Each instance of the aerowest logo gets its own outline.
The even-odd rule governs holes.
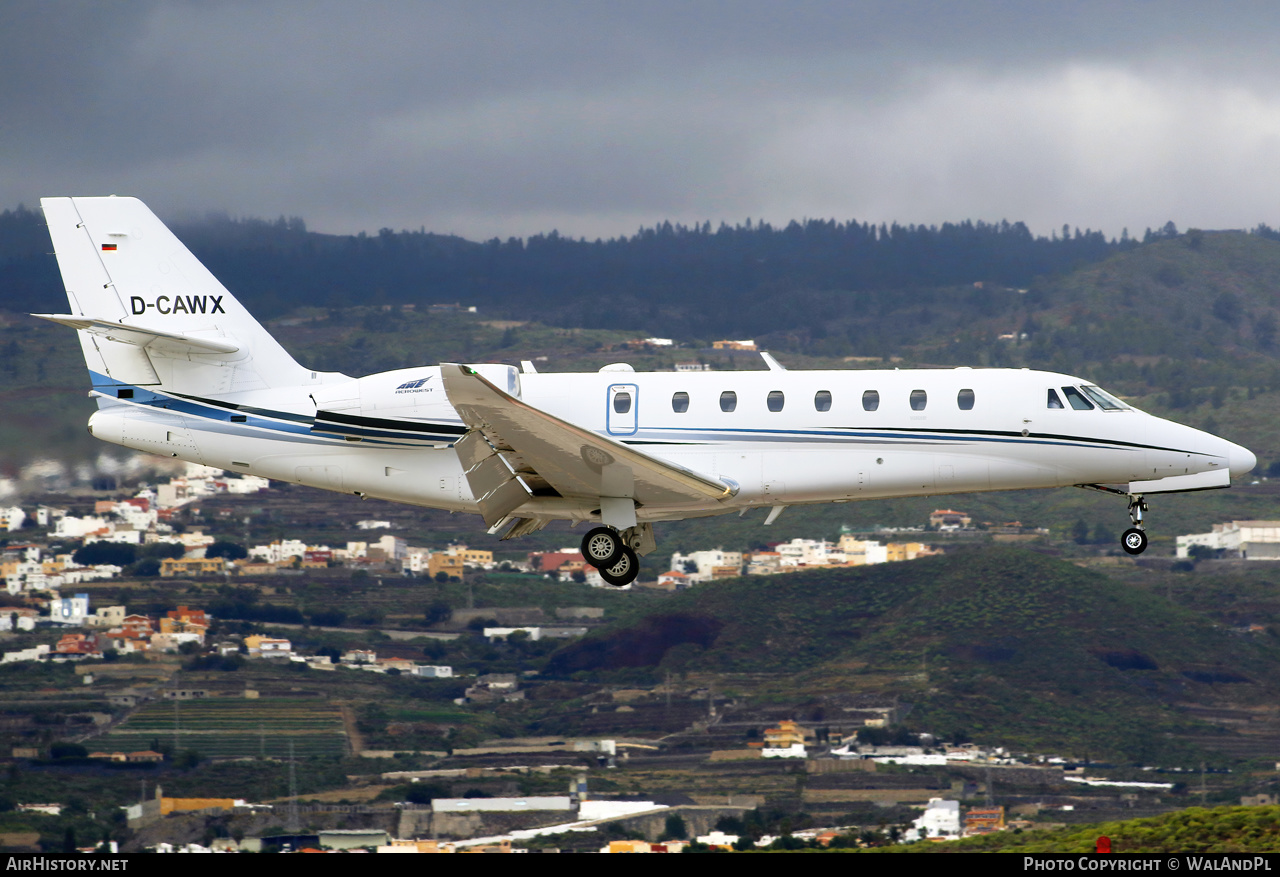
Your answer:
[[[433,376],[415,380],[404,383],[398,386],[394,392],[399,394],[427,392],[431,392],[433,389],[425,386]]]
[[[150,302],[138,296],[131,296],[130,301],[132,314],[137,315],[145,314],[151,308],[162,314],[226,314],[221,303],[224,296],[167,296],[163,295]]]

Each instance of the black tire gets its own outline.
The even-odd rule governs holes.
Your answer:
[[[619,557],[610,567],[598,566],[598,571],[602,579],[607,583],[616,587],[623,587],[635,581],[639,574],[639,561],[635,551],[623,545]]]
[[[617,532],[607,527],[596,527],[587,532],[583,538],[581,545],[581,551],[586,562],[599,570],[614,565],[625,546]]]
[[[1121,544],[1124,551],[1131,555],[1138,555],[1144,552],[1148,544],[1148,538],[1144,531],[1136,528],[1131,528],[1122,533]]]

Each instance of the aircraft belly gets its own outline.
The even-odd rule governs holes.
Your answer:
[[[200,432],[200,440],[206,462],[211,465],[292,483],[424,506],[453,510],[474,511],[475,506],[453,449],[360,447],[358,443],[301,442],[256,435],[251,432],[233,433],[209,430]]]

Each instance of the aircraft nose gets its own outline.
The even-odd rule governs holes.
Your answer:
[[[1240,476],[1249,474],[1257,466],[1257,458],[1255,454],[1246,448],[1232,443],[1229,447],[1228,455],[1230,472],[1232,476]]]

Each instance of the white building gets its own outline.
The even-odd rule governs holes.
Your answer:
[[[786,747],[766,747],[761,750],[763,758],[800,758],[802,759],[807,757],[806,749],[803,743],[794,743]]]
[[[404,539],[389,534],[381,537],[377,542],[369,547],[381,550],[385,559],[389,561],[403,560],[407,555],[408,545]]]
[[[743,563],[743,556],[741,552],[726,551],[718,548],[714,550],[697,551],[686,554],[672,554],[671,570],[687,573],[690,583],[699,583],[712,580],[715,570],[737,569],[734,575],[740,574]]]
[[[1191,556],[1191,548],[1198,546],[1221,552],[1230,557],[1258,560],[1280,560],[1280,521],[1255,520],[1251,521],[1235,521],[1214,525],[1211,533],[1182,535],[1177,537],[1177,556],[1182,559]]]
[[[887,546],[877,541],[871,540],[860,540],[846,534],[842,536],[838,544],[839,550],[843,551],[848,565],[867,565],[887,562]]]
[[[227,493],[244,495],[257,493],[269,489],[269,480],[263,477],[250,475],[246,475],[236,478],[229,478],[221,479],[219,483],[225,483]]]
[[[453,670],[451,666],[437,665],[416,665],[411,672],[414,675],[427,678],[453,678]]]
[[[60,575],[64,584],[74,584],[109,579],[119,576],[123,570],[121,566],[110,564],[100,564],[89,567],[76,567],[64,569]]]
[[[112,628],[121,626],[127,614],[126,607],[121,605],[101,607],[95,611],[93,615],[86,618],[85,625],[91,627]]]
[[[91,533],[108,533],[114,530],[114,525],[110,523],[104,518],[96,516],[78,517],[64,515],[56,521],[53,536],[66,539],[81,539]]]
[[[842,564],[846,562],[845,555],[837,550],[832,543],[822,540],[812,540],[796,538],[789,542],[777,544],[774,549],[780,556],[780,566],[815,566],[831,564]]]
[[[48,656],[50,652],[50,646],[46,644],[42,644],[23,650],[11,652],[6,652],[0,659],[0,664],[4,664],[28,661],[36,661]]]
[[[85,593],[80,593],[70,597],[62,597],[50,602],[51,620],[60,623],[79,626],[84,624],[89,613],[89,595]]]
[[[0,521],[8,532],[12,532],[20,530],[27,517],[25,511],[19,507],[15,506],[7,508],[0,508]]]
[[[923,814],[913,821],[913,829],[907,830],[906,839],[913,840],[928,838],[958,838],[961,833],[960,805],[958,801],[945,800],[938,798],[931,798]]]
[[[529,638],[534,641],[540,640],[542,635],[542,631],[541,627],[487,627],[483,629],[483,635],[491,641],[495,639],[507,639],[511,634],[522,631],[528,634]]]
[[[105,532],[91,534],[84,536],[84,544],[88,545],[98,542],[105,542],[141,545],[143,541],[144,531],[126,526],[117,528],[114,524],[109,524]]]
[[[45,506],[39,506],[36,511],[36,518],[37,524],[41,527],[48,527],[53,522],[66,515],[66,510],[62,509]]]
[[[271,563],[281,563],[289,560],[294,557],[304,557],[308,547],[303,541],[292,539],[276,541],[267,545],[254,546],[247,551],[251,557],[259,557]]]
[[[22,631],[33,631],[38,613],[32,609],[24,608],[6,607],[0,610],[0,632],[6,632],[15,630]]]

